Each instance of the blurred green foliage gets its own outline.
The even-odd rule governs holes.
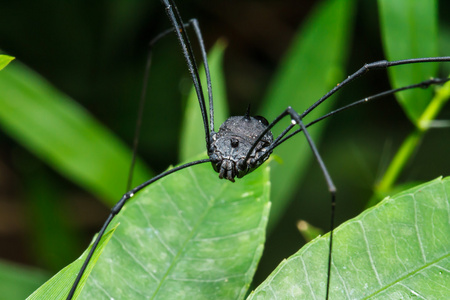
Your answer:
[[[226,1],[182,1],[179,8],[185,18],[198,17],[209,49],[221,35],[229,39],[225,59],[225,78],[231,114],[242,114],[249,103],[270,119],[289,104],[301,112],[338,81],[365,63],[385,58],[393,59],[450,54],[450,35],[447,2],[441,1],[439,8],[419,9],[420,13],[429,12],[426,18],[408,17],[421,23],[409,23],[404,27],[381,23],[383,34],[380,38],[376,3],[364,2],[354,8],[342,6],[341,21],[332,13],[324,14],[324,24],[331,19],[337,22],[332,29],[340,33],[310,24],[312,16],[306,21],[301,21],[305,13],[319,17],[320,8],[312,9],[310,2],[284,1],[241,3]],[[76,99],[97,119],[127,144],[131,145],[148,40],[169,26],[159,1],[124,1],[88,3],[12,1],[2,6],[0,17],[9,26],[0,28],[0,47],[41,74],[50,84],[26,71],[15,80],[24,87],[15,89],[0,71],[0,81],[5,87],[0,92],[20,92],[31,98],[37,98],[28,89],[31,84],[50,93],[56,104],[63,104],[61,98]],[[11,135],[0,135],[1,172],[3,177],[1,200],[5,205],[4,214],[14,216],[14,222],[4,217],[2,244],[8,244],[0,255],[5,258],[35,265],[55,271],[74,259],[82,250],[103,221],[108,210],[93,204],[94,195],[112,204],[125,190],[127,172],[126,159],[128,150],[121,150],[124,161],[120,171],[95,166],[106,157],[99,146],[78,143],[70,131],[61,133],[52,140],[42,132],[32,133],[50,119],[37,114],[37,123],[27,123],[38,109],[16,102],[20,111],[30,110],[30,116],[12,116],[12,121],[29,131],[30,138],[40,141],[54,152],[43,159],[35,148],[24,148],[20,137],[3,125],[2,131]],[[338,188],[338,223],[356,215],[366,204],[373,193],[373,187],[382,176],[401,143],[415,127],[390,97],[382,101],[355,109],[333,118],[314,135],[324,159]],[[272,233],[269,237],[256,281],[262,281],[281,260],[298,250],[302,241],[295,227],[297,219],[306,219],[312,224],[327,229],[329,198],[322,176],[301,137],[300,137],[276,150],[283,163],[272,161],[274,220]],[[176,162],[182,116],[191,85],[176,41],[167,37],[155,47],[154,60],[149,81],[149,100],[146,107],[139,154],[156,173]],[[448,173],[450,162],[442,159],[449,152],[448,130],[433,130],[413,148],[415,156],[409,159],[395,182],[401,183],[426,180]],[[323,107],[325,111],[389,88],[385,72],[374,72],[341,91],[339,98],[329,99],[330,107]],[[68,142],[68,150],[92,156],[91,162],[81,164],[66,157],[67,161],[91,175],[96,184],[81,183],[63,171],[56,140]],[[407,36],[416,45],[427,46],[433,54],[414,52],[397,56],[389,52],[406,48],[397,46],[383,54],[381,44],[388,48],[389,39],[394,43]],[[299,66],[289,59],[302,52],[292,50],[299,43],[310,47],[310,54]],[[41,159],[46,162],[53,161],[52,167],[83,188],[87,193],[42,163]],[[303,23],[304,37],[299,33],[292,45],[288,46],[298,25]],[[349,57],[346,71],[327,60],[344,64],[345,56]],[[291,74],[289,81],[280,74],[304,70],[304,75]],[[443,77],[449,73],[450,64],[440,64]],[[89,232],[80,241],[76,232],[81,228]],[[94,171],[114,179],[109,184]],[[88,125],[84,118],[75,117],[80,126]],[[64,127],[59,123],[47,126],[59,131]],[[439,118],[449,119],[448,110],[438,114]],[[313,84],[323,85],[312,96]],[[78,111],[78,105],[70,104],[69,111]],[[105,185],[104,192],[95,192],[99,185]],[[147,177],[148,172],[144,170],[137,180]],[[388,26],[395,26],[396,36],[387,37],[394,30]],[[335,40],[336,45],[321,44],[325,42]],[[413,120],[418,113],[407,112]],[[293,173],[284,180],[289,168]],[[279,73],[274,73],[281,59]],[[9,72],[21,69],[19,64]],[[404,71],[400,75],[419,71]],[[113,142],[114,148],[123,142]]]

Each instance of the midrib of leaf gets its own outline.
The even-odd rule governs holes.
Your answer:
[[[385,285],[380,289],[372,294],[362,299],[369,299],[393,286],[398,283],[401,283],[403,279],[404,280],[423,270],[427,269],[428,267],[432,266],[440,261],[449,257],[450,257],[450,253],[447,253],[447,254],[435,260],[423,265],[423,266],[413,271],[408,273],[394,281],[389,284]]]
[[[198,221],[192,229],[190,233],[186,238],[182,246],[177,252],[175,256],[166,271],[164,275],[161,279],[156,289],[151,298],[154,299],[158,293],[161,287],[165,280],[171,272],[171,271],[178,261],[181,255],[185,250],[187,245],[191,240],[194,235],[198,233],[198,229],[203,222],[205,217],[208,215],[211,209],[214,205],[216,201],[223,192],[226,185],[222,185],[220,190],[216,197],[211,198],[208,202],[207,196],[203,192],[199,185],[197,178],[193,173],[192,175],[192,171],[189,167],[189,172],[195,183],[196,188],[201,195],[206,198],[208,204],[204,212],[198,220]],[[167,196],[171,197],[170,194]]]

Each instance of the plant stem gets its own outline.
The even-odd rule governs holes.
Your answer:
[[[388,194],[392,189],[399,176],[403,170],[406,164],[418,146],[425,133],[432,127],[431,125],[437,115],[450,97],[450,82],[448,82],[441,87],[437,89],[435,95],[429,104],[415,124],[415,130],[405,139],[379,183],[375,187],[375,191],[373,196],[369,201],[368,206],[372,206],[379,202],[381,198]]]

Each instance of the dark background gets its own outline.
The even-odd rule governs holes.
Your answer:
[[[132,140],[138,100],[141,87],[148,40],[169,27],[164,10],[159,1],[33,1],[1,1],[0,18],[0,49],[23,62],[43,76],[57,88],[78,101],[98,119],[130,145]],[[49,270],[55,272],[77,257],[106,218],[108,209],[91,196],[60,176],[7,136],[0,133],[0,257],[6,260]],[[225,67],[228,97],[232,114],[242,114],[249,103],[256,109],[266,87],[290,43],[292,36],[314,5],[315,1],[288,0],[244,1],[184,1],[177,3],[185,20],[194,17],[199,20],[208,50],[221,37],[227,38],[228,46],[225,56]],[[339,189],[338,218],[339,223],[355,215],[364,207],[364,203],[349,202],[346,198],[369,199],[372,192],[372,187],[404,138],[413,128],[394,100],[360,107],[329,122],[320,149]],[[139,154],[154,171],[161,171],[177,161],[177,149],[183,105],[182,96],[189,88],[188,75],[175,38],[171,37],[163,40],[155,47],[146,114],[153,116],[144,120]],[[327,227],[329,210],[318,204],[294,201],[285,217],[269,238],[257,280],[264,278],[284,258],[297,251],[303,240],[295,228],[296,221],[304,217],[317,226]],[[352,72],[367,62],[383,59],[375,1],[359,1],[347,71]],[[428,180],[448,173],[450,162],[442,159],[449,154],[448,129],[430,131],[402,176],[402,180]],[[55,241],[51,246],[40,245],[34,231],[37,210],[45,211],[49,217],[59,214],[52,230],[66,230],[68,239],[64,241]],[[370,75],[343,92],[339,99],[357,99],[390,88],[384,71]],[[35,208],[27,200],[27,187],[41,184],[36,179],[44,176],[59,196],[57,209]],[[312,163],[309,175],[296,194],[309,199],[328,197],[320,171]],[[449,3],[441,3],[440,15],[441,55],[450,54],[450,25],[448,15]],[[450,108],[442,112],[440,119],[450,119]],[[449,74],[450,64],[446,64],[444,74]]]

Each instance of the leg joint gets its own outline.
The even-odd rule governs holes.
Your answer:
[[[290,106],[288,106],[286,110],[286,111],[291,117],[291,119],[294,125],[302,123],[302,121],[300,115]]]
[[[389,62],[386,60],[382,60],[378,61],[367,64],[364,65],[364,68],[368,71],[372,69],[384,69],[388,67],[389,66]]]

